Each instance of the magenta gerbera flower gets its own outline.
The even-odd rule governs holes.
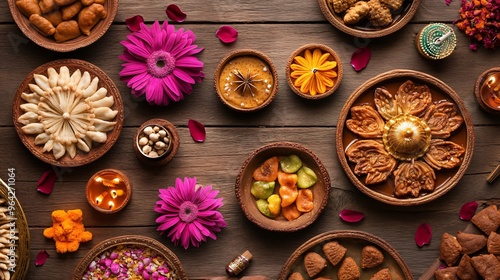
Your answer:
[[[147,101],[151,104],[168,105],[170,101],[178,101],[183,100],[185,94],[191,94],[193,85],[202,81],[204,75],[202,71],[204,64],[195,56],[203,50],[194,44],[196,37],[192,31],[181,28],[176,31],[174,26],[165,21],[161,24],[156,20],[149,29],[142,21],[138,30],[131,33],[121,43],[124,47],[124,53],[118,57],[124,61],[123,68],[120,72],[120,77],[131,89],[132,94],[138,97],[145,95]]]
[[[169,231],[168,235],[176,246],[180,243],[186,250],[190,245],[197,247],[209,237],[216,240],[215,232],[220,232],[227,224],[222,215],[218,210],[223,205],[222,198],[216,198],[218,191],[212,189],[212,185],[202,186],[196,184],[196,177],[193,178],[184,178],[184,182],[178,177],[175,182],[175,187],[169,186],[168,188],[159,190],[159,194],[160,200],[156,202],[154,209],[157,213],[162,215],[155,220],[159,225],[157,230],[162,232]]]

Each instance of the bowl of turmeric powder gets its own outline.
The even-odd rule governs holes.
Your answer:
[[[118,0],[8,0],[10,11],[14,20],[23,33],[27,37],[38,45],[47,49],[59,52],[69,52],[90,45],[102,37],[111,25],[116,15],[118,8]]]
[[[260,147],[253,151],[242,166],[236,179],[235,188],[235,194],[243,211],[249,220],[260,227],[271,231],[284,232],[291,232],[305,228],[315,221],[326,206],[329,199],[331,186],[329,174],[319,158],[310,150],[301,144],[292,142],[274,142]]]

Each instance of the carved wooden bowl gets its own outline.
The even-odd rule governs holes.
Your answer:
[[[146,250],[151,250],[153,253],[164,261],[170,269],[175,274],[168,279],[183,280],[188,280],[187,275],[178,257],[169,249],[160,242],[152,238],[144,236],[134,235],[124,235],[111,238],[103,241],[91,249],[79,263],[73,274],[73,280],[82,279],[92,262],[93,261],[107,251],[115,249],[119,246],[123,246],[123,248],[136,248]]]
[[[215,71],[214,78],[214,83],[216,92],[221,102],[233,110],[241,112],[253,112],[261,109],[269,105],[278,93],[278,73],[271,59],[266,55],[260,51],[249,49],[242,49],[233,51],[226,55],[219,63]],[[244,87],[244,83],[239,90],[234,90],[233,83],[236,87],[234,72],[235,69],[240,70],[243,77],[247,77],[248,75],[256,81],[253,84],[260,86],[268,85],[265,89],[265,94],[260,90],[255,90],[261,93],[261,97],[246,90],[242,95],[241,91]],[[258,62],[258,69],[255,64],[249,66],[245,61],[240,60],[250,59]],[[263,75],[268,76],[272,79],[272,83],[268,83],[266,78],[262,78]],[[233,88],[229,91],[225,91],[228,86]],[[238,99],[243,96],[245,96],[245,99]],[[252,87],[252,90],[256,89]]]
[[[101,19],[91,30],[89,35],[82,34],[76,38],[63,42],[58,43],[52,36],[48,37],[44,36],[31,24],[26,16],[22,14],[16,5],[16,0],[8,0],[10,11],[14,20],[23,33],[31,40],[38,45],[47,49],[59,52],[69,52],[89,45],[93,43],[103,36],[109,28],[113,22],[118,10],[118,0],[106,0],[103,6],[105,9],[107,14],[105,18]]]
[[[337,54],[333,49],[325,45],[321,44],[306,44],[293,52],[289,58],[286,66],[285,73],[287,78],[287,82],[290,88],[299,96],[308,99],[320,99],[325,98],[329,96],[335,92],[339,86],[342,79],[343,73],[342,63],[339,56]],[[295,57],[300,56],[304,57],[304,52],[307,50],[313,51],[316,49],[320,49],[324,53],[330,53],[330,57],[326,60],[331,61],[336,61],[338,66],[334,69],[337,74],[337,77],[333,79],[334,83],[333,87],[327,87],[327,91],[325,93],[313,95],[306,93],[301,92],[300,89],[295,86],[294,83],[296,79],[291,77],[292,70],[291,65],[294,61]]]
[[[483,110],[489,113],[496,114],[500,113],[500,103],[494,99],[493,90],[499,87],[498,91],[500,96],[500,67],[495,67],[489,69],[485,71],[480,75],[476,81],[474,89],[475,97],[478,103]]]
[[[345,25],[343,18],[345,13],[338,14],[334,11],[329,0],[318,0],[319,5],[324,16],[332,25],[341,31],[354,37],[367,38],[376,38],[385,36],[393,33],[404,27],[412,18],[416,12],[421,0],[404,0],[401,8],[392,12],[393,21],[389,25],[382,27],[375,27],[367,20],[363,20],[356,24],[352,25]]]
[[[42,65],[33,70],[24,80],[18,88],[13,103],[13,122],[16,130],[22,142],[31,153],[41,160],[54,166],[67,167],[73,167],[85,165],[96,160],[105,154],[114,144],[117,140],[121,132],[124,118],[123,102],[119,91],[113,81],[106,73],[96,66],[86,61],[74,59],[60,59]],[[39,74],[47,76],[47,69],[52,67],[59,73],[62,66],[68,67],[70,75],[79,69],[82,74],[87,71],[92,79],[99,77],[98,88],[104,87],[107,91],[107,97],[113,96],[114,102],[110,109],[119,111],[113,119],[116,123],[111,131],[107,132],[107,140],[103,143],[93,142],[89,152],[85,152],[77,148],[76,157],[72,158],[67,153],[57,160],[52,153],[43,151],[44,145],[39,145],[35,144],[35,135],[29,134],[25,134],[22,130],[23,124],[17,120],[24,112],[19,106],[28,102],[21,98],[22,93],[32,93],[28,84],[34,84],[34,74]]]
[[[242,209],[248,219],[252,222],[260,227],[271,231],[288,232],[296,231],[304,228],[313,223],[326,206],[330,196],[330,178],[326,169],[318,157],[310,150],[300,144],[291,142],[276,142],[262,146],[253,151],[242,166],[236,179],[235,188],[235,193]],[[314,207],[311,212],[304,213],[299,217],[290,221],[286,219],[281,213],[274,218],[270,218],[262,214],[257,207],[256,203],[256,199],[251,193],[252,184],[254,183],[253,174],[254,170],[261,166],[267,159],[276,156],[280,158],[286,157],[291,155],[297,155],[302,161],[303,165],[312,169],[317,176],[317,182],[310,188],[313,194]],[[277,181],[274,189],[274,193],[278,193],[279,185]]]
[[[347,249],[343,259],[349,257],[353,258],[357,265],[361,268],[361,252],[364,247],[369,245],[375,247],[383,254],[384,258],[383,263],[372,268],[364,269],[360,268],[361,274],[360,279],[369,279],[382,268],[388,268],[393,279],[404,279],[409,280],[413,279],[412,273],[404,260],[398,252],[388,243],[384,240],[367,232],[359,231],[338,230],[323,233],[316,236],[307,241],[296,249],[285,263],[278,277],[279,280],[286,280],[292,273],[297,272],[301,274],[306,279],[314,279],[309,277],[304,266],[304,258],[307,253],[312,252],[318,253],[322,258],[326,258],[322,249],[324,245],[330,242],[335,241]],[[316,277],[322,276],[326,279],[337,279],[337,273],[342,261],[335,265],[327,261],[327,265]]]
[[[179,137],[176,127],[168,121],[163,119],[155,118],[157,119],[151,119],[145,122],[138,128],[134,137],[133,148],[136,155],[140,161],[146,164],[153,166],[160,166],[164,165],[168,163],[173,159],[177,152],[180,144]],[[161,156],[153,158],[143,153],[140,147],[139,142],[142,131],[149,126],[158,126],[166,129],[170,138],[170,140],[167,151]]]
[[[464,103],[455,91],[443,82],[434,77],[427,74],[411,70],[403,70],[399,69],[387,72],[370,79],[353,92],[343,107],[338,122],[336,134],[336,147],[339,160],[346,174],[353,184],[363,193],[375,199],[388,204],[405,206],[422,204],[435,199],[445,194],[457,184],[464,174],[470,162],[472,156],[474,143],[474,133],[471,117]],[[429,130],[436,129],[437,125],[432,125],[439,114],[434,114],[438,109],[430,111],[430,107],[438,108],[438,104],[447,104],[454,116],[448,118],[445,123],[451,120],[462,119],[461,125],[450,129],[443,127],[432,133],[419,135],[428,135],[427,146],[418,149],[408,157],[402,157],[400,152],[393,149],[391,138],[362,135],[353,131],[346,122],[352,122],[357,114],[353,110],[364,106],[372,108],[371,111],[383,121],[383,132],[390,131],[394,125],[394,120],[409,119],[420,125],[424,122],[423,127],[428,126]],[[381,116],[375,104],[375,90],[385,89],[394,96],[402,84],[406,84],[410,79],[415,85],[429,87],[426,91],[431,98],[427,104],[426,111],[419,113],[419,118],[409,113],[402,117],[398,116],[384,120]],[[365,142],[378,146],[377,159],[366,153],[361,148],[357,150],[359,157],[353,160],[353,152]],[[412,180],[398,171],[418,170],[418,179],[426,184],[418,184],[418,188],[410,187]],[[451,166],[439,169],[431,161],[436,159],[436,155],[443,156]],[[359,172],[359,168],[370,161],[375,162],[387,161],[377,167],[375,163],[364,167],[365,171],[378,173]],[[381,174],[383,169],[387,179],[375,180],[376,176]],[[445,144],[453,149],[440,149],[439,144]],[[454,151],[461,151],[460,156],[451,156]],[[373,119],[364,114],[363,122]],[[404,136],[405,141],[413,141],[411,136]],[[385,170],[385,166],[392,166],[392,170]],[[439,132],[447,130],[445,134],[438,136]],[[430,180],[432,171],[436,180]],[[432,185],[434,189],[425,189]],[[351,154],[350,159],[346,153]],[[375,145],[373,141],[380,143]],[[411,96],[408,94],[400,96]],[[377,150],[372,147],[372,151]]]

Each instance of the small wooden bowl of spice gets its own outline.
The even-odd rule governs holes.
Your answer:
[[[144,163],[154,166],[159,166],[164,165],[171,161],[177,152],[179,147],[179,139],[177,131],[173,124],[163,119],[151,119],[142,124],[138,129],[134,138],[134,151],[139,159]]]
[[[252,112],[264,108],[272,102],[278,91],[278,75],[275,66],[269,57],[263,53],[255,50],[247,49],[243,49],[234,51],[225,56],[219,63],[214,74],[215,89],[220,100],[231,109],[242,112]]]
[[[289,87],[298,95],[307,99],[322,99],[334,93],[339,86],[343,75],[343,70],[341,60],[335,51],[326,45],[320,44],[306,44],[293,52],[287,63],[285,71]],[[313,65],[316,61],[317,65]]]

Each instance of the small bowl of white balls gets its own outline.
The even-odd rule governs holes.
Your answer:
[[[134,141],[134,149],[140,160],[148,164],[155,165],[162,165],[168,163],[173,157],[177,151],[178,147],[178,136],[175,127],[168,121],[161,119],[153,119],[144,123],[137,131]]]

